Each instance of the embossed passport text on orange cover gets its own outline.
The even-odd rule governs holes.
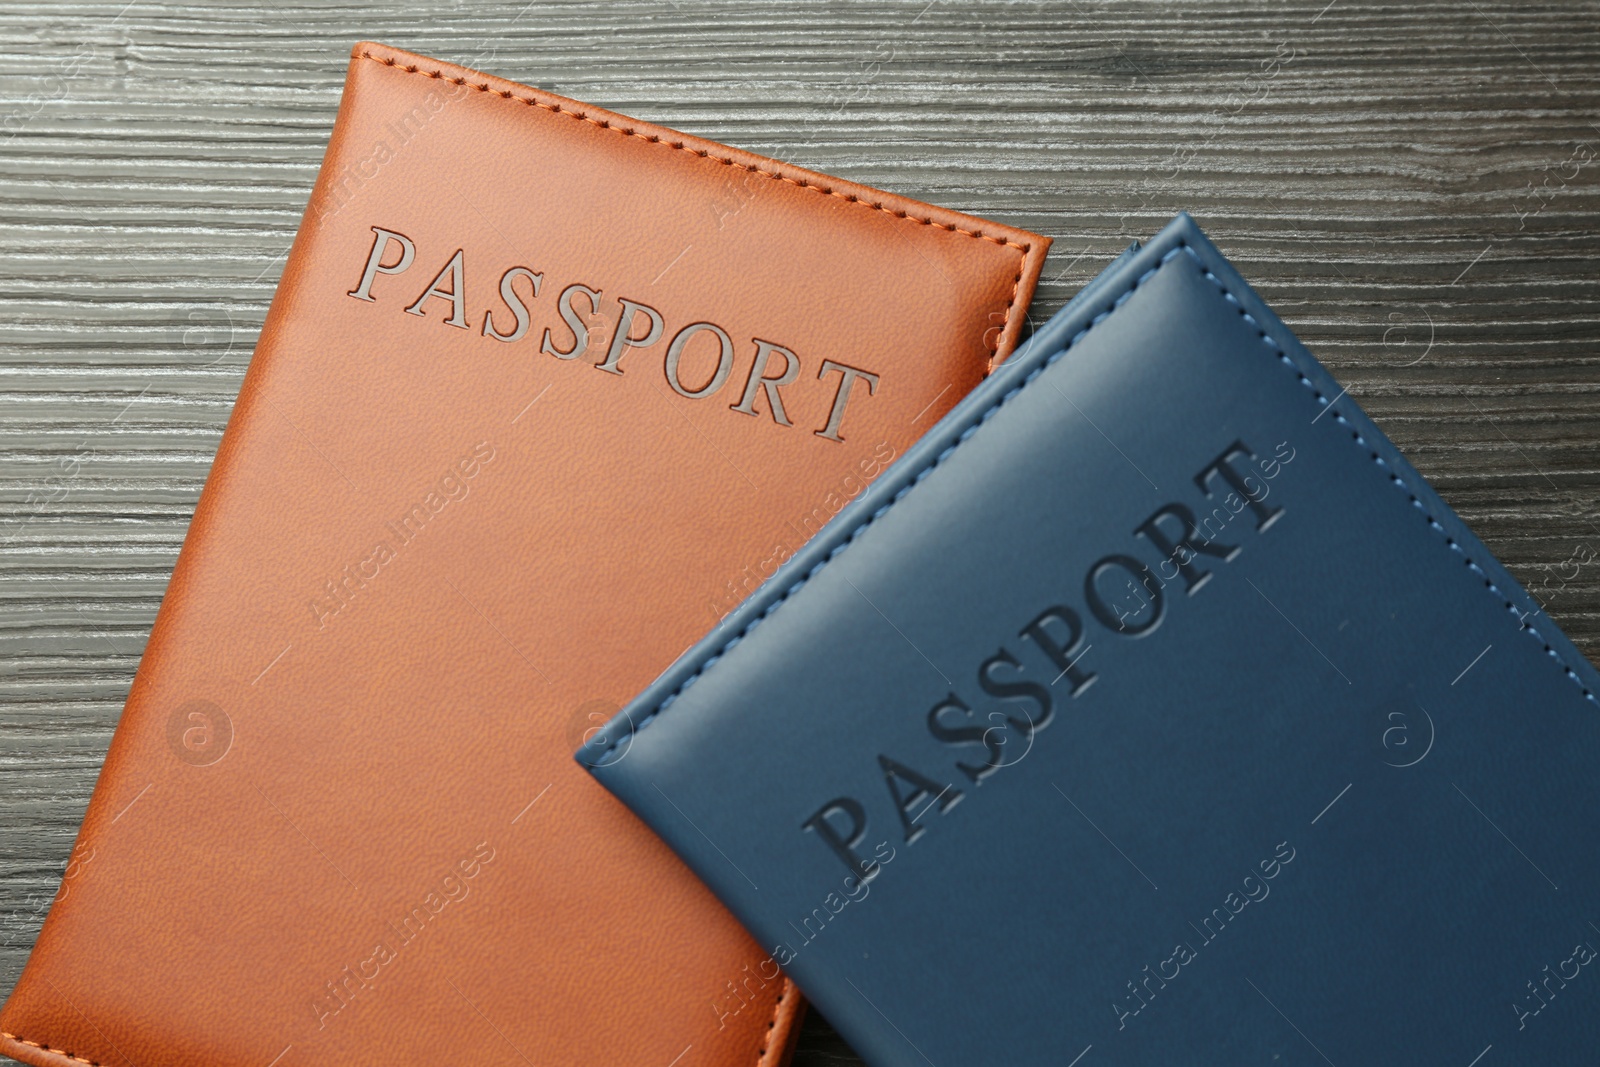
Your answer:
[[[1011,351],[1048,243],[1045,238],[829,178],[422,57],[360,44],[320,177],[137,676],[55,905],[0,1023],[0,1052],[32,1064],[241,1067],[414,1063],[769,1067],[787,1056],[800,1001],[762,951],[662,843],[572,761],[570,751],[686,649]]]

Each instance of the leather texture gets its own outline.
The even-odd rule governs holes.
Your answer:
[[[1013,348],[1048,239],[851,184],[391,48],[358,44],[324,166],[96,788],[67,878],[0,1023],[0,1052],[35,1065],[584,1064],[768,1067],[786,1058],[802,1004],[746,933],[662,843],[570,760],[570,751],[740,600]]]
[[[1184,1063],[1484,1065],[1585,1063],[1600,1040],[1600,892],[1597,676],[1580,654],[1185,216],[1095,282],[722,625],[641,696],[581,760],[685,857],[853,1046],[874,1067]]]

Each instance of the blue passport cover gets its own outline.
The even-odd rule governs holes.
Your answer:
[[[1600,1050],[1600,935],[1596,675],[1575,648],[1185,216],[1119,261],[579,754],[600,781],[662,836],[751,930],[865,1060],[874,1065],[1392,1064],[1484,1067],[1589,1063]]]

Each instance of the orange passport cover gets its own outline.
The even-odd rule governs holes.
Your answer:
[[[30,1064],[231,1067],[418,1063],[771,1067],[788,1056],[802,1004],[768,958],[668,849],[572,761],[571,750],[674,660],[1013,348],[1048,239],[813,173],[420,56],[358,44],[320,177],[162,606],[56,901],[0,1023],[0,1052]]]

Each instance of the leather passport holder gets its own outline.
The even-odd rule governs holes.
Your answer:
[[[1597,676],[1574,647],[1185,216],[1117,265],[946,418],[709,637],[651,687],[580,758],[684,857],[863,1057],[873,1065],[1405,1064],[1456,1067],[1587,1062],[1600,1040],[1600,889]]]
[[[37,1065],[588,1064],[766,1067],[786,1058],[801,1002],[747,934],[663,844],[570,760],[570,753],[925,431],[1014,346],[1047,239],[841,181],[418,56],[366,43],[356,47],[326,160],[105,764],[61,891],[0,1024],[0,1052]]]

